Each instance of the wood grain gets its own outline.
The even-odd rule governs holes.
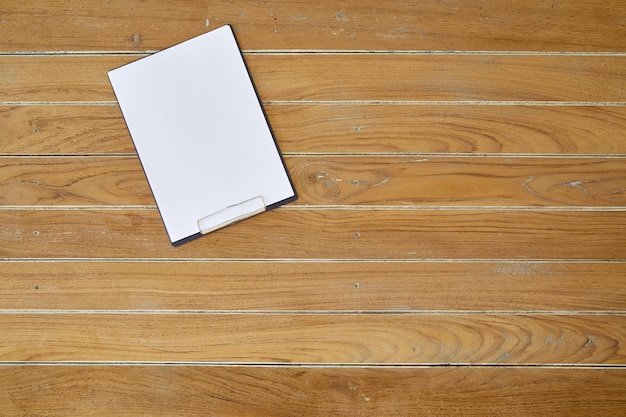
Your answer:
[[[286,258],[295,259],[503,259],[521,260],[538,259],[568,259],[621,260],[626,252],[626,212],[619,211],[457,210],[282,210],[268,212],[201,238],[177,248],[171,247],[157,210],[0,210],[0,237],[5,244],[0,250],[0,258],[220,258],[249,259]]]
[[[504,4],[487,0],[468,2],[407,2],[396,0],[383,2],[367,1],[334,3],[269,1],[260,3],[253,1],[200,1],[176,3],[160,0],[147,3],[136,0],[98,4],[76,0],[66,1],[61,5],[51,0],[33,2],[10,1],[4,6],[0,51],[83,50],[132,50],[161,49],[227,23],[233,24],[243,49],[300,49],[437,50],[624,51],[626,34],[623,23],[623,5],[619,2],[597,2],[593,0],[549,3],[518,0]]]
[[[3,127],[0,133],[0,155],[43,155],[75,154],[136,153],[118,105],[94,106],[75,106],[48,105],[46,106],[0,106],[0,115]]]
[[[626,75],[626,56],[481,55],[345,54],[270,54],[246,56],[246,61],[261,99],[265,101],[315,100],[380,101],[464,101],[468,100],[511,101],[622,102],[626,100],[626,87],[622,82]],[[111,55],[99,56],[55,56],[0,56],[0,100],[5,102],[34,101],[110,101],[115,99],[107,77],[107,71],[132,61],[139,57]]]
[[[0,9],[0,364],[0,416],[131,415],[306,416],[623,416],[626,408],[626,165],[626,6],[623,1],[448,1],[236,2],[221,0],[31,1],[3,0]],[[300,196],[298,202],[255,217],[174,249],[170,245],[106,75],[108,70],[231,22]]]
[[[362,105],[301,105],[266,105],[265,108],[282,151],[288,152],[387,153],[488,153],[557,154],[626,154],[626,107],[534,106],[508,106]]]
[[[115,205],[119,202],[123,205],[156,205],[138,157],[104,158],[54,158],[50,159],[32,158],[0,158],[0,175],[4,180],[0,182],[0,200],[3,205],[32,205],[45,204],[90,205]]]
[[[0,407],[5,415],[23,414],[61,416],[68,410],[81,415],[109,415],[126,416],[148,414],[156,416],[206,414],[226,416],[292,416],[295,410],[301,416],[346,415],[391,415],[398,416],[444,414],[451,416],[555,416],[621,416],[626,405],[626,373],[619,369],[527,368],[381,368],[250,367],[228,366],[162,366],[0,366]]]
[[[209,310],[232,311],[246,310],[265,311],[353,311],[366,312],[389,311],[500,311],[626,311],[626,294],[622,280],[626,273],[626,263],[584,262],[356,262],[187,261],[35,262],[0,261],[0,297],[4,310]]]
[[[259,363],[376,364],[623,364],[626,358],[626,317],[621,315],[528,316],[522,315],[389,314],[228,314],[202,313],[176,314],[150,314],[142,314],[0,314],[0,361],[66,361],[126,361]]]
[[[286,163],[299,195],[297,206],[321,205],[444,206],[626,206],[626,159],[489,158],[395,157],[286,157]],[[111,158],[0,158],[0,205],[155,205],[154,200],[138,159],[134,157]]]
[[[266,104],[265,109],[282,153],[395,153],[428,153],[589,155],[626,154],[626,106],[546,106],[396,105],[374,105]],[[0,155],[37,155],[110,154],[135,153],[134,148],[118,106],[61,105],[47,106],[26,105],[22,106],[0,106],[0,118],[4,126],[0,133]]]
[[[473,100],[519,101],[593,101],[600,102],[623,101],[626,97],[626,87],[620,84],[626,76],[626,56],[497,56],[452,55],[446,56],[412,55],[334,55],[307,55],[294,59],[290,56],[250,56],[247,60],[262,100],[388,100],[392,101],[415,100],[442,100],[446,101]]]
[[[626,163],[621,160],[599,160],[581,159],[569,160],[544,158],[540,159],[430,158],[377,158],[288,158],[287,163],[299,194],[298,205],[325,204],[411,206],[550,206],[588,206],[626,206]]]

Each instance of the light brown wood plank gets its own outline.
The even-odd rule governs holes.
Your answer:
[[[357,205],[362,204],[400,206],[408,205],[423,206],[509,206],[579,205],[600,206],[626,206],[626,163],[621,160],[594,160],[578,159],[570,160],[546,158],[531,159],[451,158],[288,158],[287,163],[299,194],[298,204],[336,204]]]
[[[171,247],[157,210],[0,210],[0,258],[156,258],[161,257],[184,258],[224,258],[389,259],[575,259],[621,260],[626,252],[626,211],[551,211],[505,210],[491,211],[469,210],[301,210],[277,209],[215,232],[177,248]]]
[[[626,409],[626,177],[626,4],[621,0],[525,1],[357,1],[329,2],[196,0],[108,1],[5,0],[0,9],[0,416],[127,415],[311,416],[316,415],[623,416]],[[216,232],[178,248],[171,248],[106,76],[108,70],[226,23],[233,25],[301,198],[298,202]]]
[[[498,55],[393,55],[365,54],[349,55],[287,54],[283,55],[248,55],[246,60],[262,100],[391,100],[396,101],[435,100],[454,101],[463,100],[620,102],[626,100],[626,56],[556,56],[546,55],[520,56]],[[123,56],[0,56],[0,100],[7,102],[18,101],[85,101],[114,100],[114,96],[106,75],[108,70],[132,61],[135,57]]]
[[[282,152],[295,152],[450,153],[525,153],[551,154],[626,154],[626,107],[458,106],[355,105],[305,106],[278,106],[266,105],[265,108]]]
[[[54,101],[58,100],[81,101],[115,100],[113,92],[107,77],[107,71],[136,59],[136,57],[120,56],[27,56],[0,56],[0,100],[7,101]]]
[[[335,157],[286,157],[286,163],[299,195],[297,205],[459,206],[626,206],[626,159],[489,158]],[[137,157],[116,158],[0,158],[0,205],[155,205],[154,200]]]
[[[36,314],[0,314],[0,361],[147,361],[172,362],[283,363],[427,364],[625,364],[626,357],[626,315],[574,315],[570,316],[485,314],[466,315],[408,314],[238,314]]]
[[[138,157],[133,157],[107,158],[53,158],[49,159],[35,158],[0,158],[0,196],[0,201],[4,205],[66,204],[71,205],[110,205],[117,201],[132,205],[156,205]]]
[[[0,158],[0,174],[5,180],[0,182],[0,201],[4,205],[16,204],[21,205],[53,204],[84,205],[108,205],[115,201],[138,205],[155,205],[154,199],[138,158],[134,156],[114,158],[54,158],[50,159],[32,158]]]
[[[500,56],[436,56],[388,55],[319,56],[309,55],[297,59],[287,56],[282,59],[270,56],[249,57],[248,61],[261,97],[265,100],[507,100],[600,101],[621,101],[626,99],[626,57]]]
[[[109,416],[127,416],[146,414],[157,416],[179,415],[261,416],[391,415],[508,416],[622,416],[626,403],[626,371],[622,369],[514,368],[317,368],[304,367],[283,368],[220,366],[2,366],[0,370],[0,406],[9,416],[27,412],[36,415],[61,416],[70,414]]]
[[[305,56],[298,59],[298,68],[280,65],[271,56],[250,60],[252,73],[269,74],[257,76],[260,96],[266,100],[478,100],[544,100],[567,101],[620,101],[626,97],[626,87],[621,87],[626,76],[625,66],[618,57],[485,56],[378,56],[357,55],[353,56]],[[274,97],[280,87],[285,89]]]
[[[547,3],[518,0],[504,4],[487,0],[471,2],[417,2],[389,1],[382,3],[373,1],[325,2],[292,2],[278,1],[260,2],[200,1],[177,3],[153,1],[148,4],[135,0],[94,5],[76,0],[60,3],[49,0],[25,3],[13,1],[3,9],[1,51],[160,49],[229,22],[235,27],[242,47],[257,49],[297,48],[314,49],[369,49],[474,50],[509,50],[588,51],[625,50],[624,10],[620,1],[598,3],[590,0],[564,3]]]
[[[0,262],[0,297],[3,309],[136,310],[209,310],[310,311],[314,310],[359,311],[421,311],[444,310],[488,311],[626,311],[626,289],[622,279],[626,274],[626,263],[474,262],[213,262],[160,261],[144,262],[6,262]]]
[[[498,153],[577,154],[626,154],[626,107],[532,106],[466,106],[364,105],[277,105],[267,104],[265,109],[282,152],[363,153]],[[131,153],[135,151],[118,106],[56,105],[52,106],[0,106],[0,119],[4,125],[0,132],[0,154],[43,155]]]
[[[53,105],[51,106],[0,106],[0,117],[3,127],[0,131],[0,154],[34,154],[38,155],[47,154],[91,154],[114,153],[136,153],[118,105],[98,106],[72,106]]]

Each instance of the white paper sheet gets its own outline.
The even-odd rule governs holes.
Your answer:
[[[236,208],[243,203],[256,205],[249,209],[258,214],[257,202],[262,201],[270,208],[295,199],[295,192],[289,178],[230,26],[224,26],[109,72],[110,79],[172,244],[181,243],[207,230],[226,225],[229,211],[233,211],[233,221],[244,217]]]

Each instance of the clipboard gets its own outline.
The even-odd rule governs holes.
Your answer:
[[[231,27],[226,25],[108,72],[109,78],[151,189],[171,243],[176,246],[228,225],[295,200],[297,196]]]

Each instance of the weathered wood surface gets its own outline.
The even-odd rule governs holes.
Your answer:
[[[367,262],[353,261],[322,262],[224,261],[207,262],[188,260],[160,261],[43,261],[0,262],[0,294],[5,310],[118,310],[129,311],[153,309],[163,311],[325,311],[402,312],[459,311],[576,312],[581,311],[609,313],[625,309],[626,299],[622,296],[624,264],[607,262],[527,261],[425,261],[407,262],[371,261]]]
[[[260,96],[265,102],[318,101],[353,101],[378,102],[447,101],[564,102],[597,103],[626,101],[626,87],[622,82],[626,74],[626,55],[607,56],[601,55],[512,55],[438,54],[330,54],[285,53],[281,54],[251,54],[246,57],[246,62]],[[142,57],[110,54],[93,56],[89,55],[51,56],[31,55],[8,55],[2,57],[3,76],[0,80],[0,102],[13,102],[113,101],[115,97],[107,77],[107,71]]]
[[[626,317],[620,316],[579,314],[571,316],[543,315],[477,314],[405,313],[367,314],[340,313],[330,314],[311,313],[305,314],[282,312],[248,313],[194,312],[171,314],[140,311],[136,313],[105,314],[97,312],[89,314],[43,312],[39,313],[0,315],[0,361],[112,361],[181,362],[268,363],[341,364],[512,364],[521,365],[544,364],[585,364],[594,365],[623,364],[626,359],[626,350],[621,342],[626,338]]]
[[[101,3],[93,1],[69,0],[61,4],[52,0],[24,2],[17,0],[3,0],[1,51],[11,52],[34,51],[116,51],[161,49],[225,24],[233,24],[243,49],[415,50],[582,51],[626,51],[623,6],[621,1],[603,2],[584,0],[568,2],[531,2],[520,0],[505,3],[483,0],[470,2],[452,1],[405,2],[400,0],[329,3],[322,2],[248,1],[234,3],[227,0],[205,0],[182,3],[129,1]]]
[[[191,2],[0,0],[0,400],[0,416],[33,415],[285,415],[623,416],[626,405],[626,57],[626,6],[623,1],[527,2],[461,1],[233,2],[205,0]],[[177,248],[170,245],[105,72],[226,23],[232,24],[300,198],[295,203],[234,225]]]
[[[280,147],[284,153],[397,154],[474,154],[605,155],[626,155],[626,106],[583,106],[497,105],[482,106],[470,105],[434,105],[386,104],[267,104],[265,109]],[[118,107],[112,105],[38,105],[0,106],[0,117],[4,126],[0,133],[0,155],[73,155],[134,154],[135,150]]]
[[[36,210],[0,210],[0,236],[6,244],[0,250],[0,257],[53,259],[64,258],[146,258],[206,259],[217,258],[242,259],[306,259],[310,260],[375,259],[417,260],[436,259],[576,260],[581,259],[621,261],[626,250],[626,211],[616,211],[458,210],[433,209],[429,210],[343,210],[310,209],[298,210],[274,210],[240,224],[227,227],[179,248],[170,246],[157,210],[109,210],[95,209],[73,210]]]
[[[11,365],[0,368],[0,398],[5,415],[34,414],[62,415],[64,410],[83,415],[101,415],[105,413],[118,416],[152,415],[156,416],[206,414],[244,416],[290,416],[294,414],[319,416],[336,415],[408,416],[442,414],[453,416],[542,416],[546,414],[576,416],[598,415],[619,417],[623,415],[626,378],[624,371],[608,369],[489,367],[439,367],[433,368],[387,367],[336,367],[182,366],[131,366],[35,366]]]
[[[486,206],[554,206],[565,207],[586,206],[601,207],[622,206],[626,204],[626,158],[611,159],[601,158],[469,158],[421,157],[325,156],[321,157],[286,157],[286,163],[299,194],[299,200],[291,206],[321,205],[388,206],[392,207],[415,206],[425,207]],[[29,157],[21,158],[0,158],[0,204],[6,206],[45,206],[106,205],[114,206],[135,205],[146,206],[155,204],[137,156],[124,157],[56,158]]]

